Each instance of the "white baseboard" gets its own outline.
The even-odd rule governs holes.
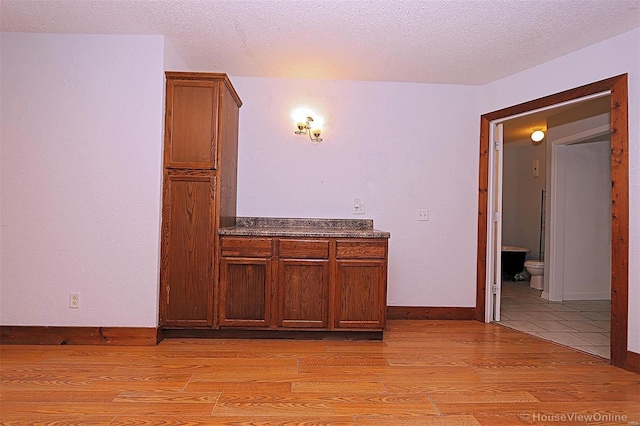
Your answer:
[[[549,300],[549,292],[545,291],[543,291],[541,295],[541,299],[542,298],[546,300]]]
[[[589,300],[610,300],[611,294],[607,292],[601,293],[563,293],[563,301]]]

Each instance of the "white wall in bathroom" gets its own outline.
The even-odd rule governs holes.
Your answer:
[[[547,207],[548,221],[545,270],[545,289],[552,300],[595,300],[610,299],[611,209],[610,186],[610,144],[607,136],[586,143],[570,145],[556,145],[558,141],[567,141],[584,133],[608,127],[611,118],[608,113],[568,122],[562,113],[548,118],[548,158],[556,157],[550,161],[549,175],[556,173],[556,186],[552,187],[554,178],[549,178],[549,203]],[[557,171],[552,170],[555,162]]]
[[[517,246],[517,219],[518,190],[517,167],[518,151],[514,143],[504,144],[503,155],[503,182],[502,195],[503,199],[502,210],[502,245]]]
[[[565,146],[557,148],[564,151],[564,227],[561,231],[564,239],[563,255],[563,300],[597,300],[610,299],[611,220],[610,143],[608,139],[603,141]]]
[[[545,186],[545,171],[546,163],[545,148],[546,142],[535,147],[529,139],[505,144],[504,148],[503,191],[503,244],[523,247],[531,250],[527,255],[527,259],[539,259],[541,208],[541,193]],[[538,176],[534,177],[532,172],[533,160],[538,160]]]

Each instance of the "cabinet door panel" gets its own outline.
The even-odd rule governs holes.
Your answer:
[[[258,257],[262,258],[271,257],[272,253],[272,238],[224,237],[221,240],[221,250],[222,256],[229,257]]]
[[[271,286],[270,259],[242,258],[222,258],[221,267],[222,274],[220,286],[220,326],[264,327],[269,325],[270,319],[270,306],[269,302],[271,298],[270,291]]]
[[[387,255],[387,244],[386,240],[338,240],[336,244],[337,248],[336,255],[337,259],[350,258],[359,258],[384,259]]]
[[[280,239],[279,244],[279,254],[281,258],[298,259],[303,259],[307,258],[312,259],[329,259],[329,240],[310,240],[288,239]]]
[[[343,260],[337,262],[336,303],[336,328],[384,328],[386,313],[386,267],[384,261],[369,261]]]
[[[165,168],[216,169],[217,133],[218,83],[209,81],[167,80],[167,95],[165,157]]]
[[[279,265],[279,326],[297,328],[326,328],[328,324],[329,272],[329,260],[295,260],[281,259]]]
[[[212,324],[212,317],[214,274],[213,264],[215,249],[214,245],[213,218],[215,210],[215,177],[208,173],[197,172],[193,173],[169,173],[165,175],[163,226],[163,238],[161,286],[161,324],[172,326],[203,326]]]

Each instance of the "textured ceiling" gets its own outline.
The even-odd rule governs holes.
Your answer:
[[[1,31],[20,32],[110,34],[164,34],[190,67],[199,71],[218,71],[240,76],[389,81],[464,84],[483,84],[520,71],[640,26],[640,0],[308,0],[1,0],[0,27]]]

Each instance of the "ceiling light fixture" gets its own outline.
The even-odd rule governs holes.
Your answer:
[[[531,135],[531,140],[535,143],[539,143],[545,138],[545,134],[543,130],[537,129],[538,130],[534,130]]]

